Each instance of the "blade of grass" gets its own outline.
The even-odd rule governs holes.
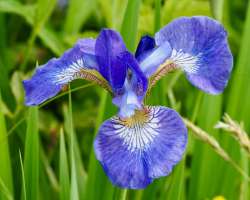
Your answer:
[[[208,197],[211,198],[219,193],[215,190],[220,187],[221,174],[223,174],[224,167],[222,167],[226,162],[213,152],[214,151],[199,141],[195,140],[194,144],[194,148],[192,161],[191,172],[191,179],[189,189],[189,199],[203,199]],[[202,105],[198,113],[198,116],[204,116],[198,118],[197,122],[199,126],[203,128],[210,133],[210,132],[214,133],[215,138],[220,141],[220,139],[218,135],[218,131],[213,129],[214,125],[220,118],[222,114],[222,96],[213,96],[205,94],[202,101]],[[213,15],[216,19],[221,21],[223,16],[223,0],[219,0],[217,1],[211,0],[210,4]],[[214,176],[210,176],[211,173]],[[211,187],[206,187],[209,185]]]
[[[0,10],[1,12],[14,13],[23,17],[29,24],[33,24],[34,22],[34,13],[36,5],[24,5],[17,1],[0,1]]]
[[[1,162],[0,173],[0,177],[4,184],[7,188],[10,193],[12,194],[13,190],[12,173],[11,169],[12,169],[11,165],[11,161],[10,157],[8,140],[7,135],[6,124],[4,115],[2,111],[2,105],[1,90],[0,93],[0,158]],[[0,200],[1,198],[1,193],[0,195]]]
[[[28,199],[27,198],[26,192],[26,188],[25,177],[23,164],[22,157],[20,149],[19,150],[19,154],[20,164],[22,176],[22,188],[23,196],[24,200]]]
[[[221,162],[225,162],[219,158],[211,148],[205,145],[198,140],[194,140],[194,147],[192,156],[191,175],[190,183],[189,188],[189,199],[202,199],[216,195],[214,190],[220,179],[220,176],[219,176],[221,168],[219,167]],[[218,134],[218,131],[213,129],[215,123],[220,119],[221,113],[222,100],[222,96],[213,96],[205,94],[201,100],[201,106],[198,112],[197,118],[197,122],[199,126],[210,133],[210,132]],[[211,174],[218,175],[211,177]],[[208,183],[210,186],[208,189]]]
[[[211,8],[213,15],[217,20],[222,21],[223,13],[223,8],[224,0],[210,0]]]
[[[13,198],[10,192],[5,184],[1,178],[0,176],[0,189],[1,199],[12,200],[13,200]]]
[[[171,177],[170,181],[168,181],[169,187],[166,192],[162,192],[161,195],[161,199],[164,200],[166,199],[171,200],[181,200],[184,193],[184,181],[185,163],[185,159],[183,159],[175,168]]]
[[[117,1],[112,1],[112,24],[110,24],[110,27],[117,29],[115,30],[120,30],[122,21],[123,19],[124,14],[126,10],[127,0],[126,1],[122,0],[115,0]]]
[[[7,40],[6,33],[6,22],[4,14],[0,14],[0,27],[2,27],[0,30],[0,69],[1,73],[0,80],[0,86],[2,93],[2,97],[4,101],[8,107],[12,112],[15,110],[16,104],[14,97],[11,90],[10,83],[8,75],[9,71],[8,57],[6,51],[7,47],[7,43],[6,38]]]
[[[44,27],[38,34],[38,35],[42,41],[44,45],[50,49],[55,55],[59,56],[64,52],[66,48],[64,44],[63,45],[62,40],[59,34],[53,30],[47,27]]]
[[[96,0],[70,0],[69,3],[69,7],[68,7],[66,19],[64,29],[66,33],[70,34],[74,34],[80,31],[81,27],[93,11],[96,5]]]
[[[69,190],[70,186],[69,177],[69,172],[68,165],[67,154],[65,146],[65,142],[63,130],[61,128],[60,135],[60,161],[59,165],[60,183],[60,199],[63,200],[68,200],[69,198],[70,191]]]
[[[80,149],[76,138],[75,133],[73,136],[74,142],[73,140],[74,146],[74,153],[75,163],[77,175],[77,181],[78,185],[79,197],[81,199],[83,199],[86,189],[85,187],[86,183],[87,175],[84,169],[83,162],[82,162]],[[69,111],[67,107],[64,106],[64,110],[65,126],[65,130],[67,134],[67,138],[69,142],[69,148],[71,144],[70,126],[70,122],[71,120],[69,114],[68,116]],[[69,152],[69,155],[71,159],[71,152]]]
[[[51,167],[47,156],[44,151],[43,147],[40,144],[40,149],[39,149],[41,161],[40,163],[42,164],[40,170],[41,171],[45,174],[49,184],[50,184],[51,191],[54,190],[56,192],[60,191],[59,190],[59,184],[55,174],[52,167]]]
[[[0,11],[2,12],[16,14],[24,18],[29,25],[34,26],[34,19],[36,8],[36,4],[32,5],[22,5],[20,2],[16,1],[0,1]],[[57,56],[62,54],[65,49],[65,48],[57,34],[52,30],[46,27],[43,27],[37,34],[41,39],[46,47],[48,47],[51,51],[57,55]]]
[[[44,25],[49,18],[52,13],[57,2],[56,0],[37,0],[36,12],[35,17],[35,23],[34,30],[37,31],[41,30]]]
[[[128,190],[126,189],[116,189],[116,192],[115,190],[113,200],[126,200]]]
[[[108,188],[106,187],[105,189],[105,184],[107,183],[107,179],[104,174],[103,170],[97,160],[96,160],[93,148],[92,148],[90,156],[90,159],[88,169],[89,169],[88,173],[88,177],[86,187],[86,194],[84,199],[88,200],[89,199],[98,199],[103,198],[104,195],[113,195],[113,189],[111,185],[111,183]],[[107,92],[103,90],[100,97],[101,98],[101,102],[100,102],[98,114],[95,125],[95,134],[97,134],[99,127],[103,120],[103,119],[107,118],[105,114],[107,102],[108,93]],[[112,109],[112,105],[108,105],[111,106]]]
[[[230,116],[239,121],[243,121],[247,131],[250,130],[249,116],[250,108],[249,102],[250,94],[250,88],[248,87],[249,81],[250,67],[249,69],[250,62],[249,58],[250,50],[250,43],[249,39],[250,31],[250,5],[248,2],[246,19],[244,27],[243,35],[241,41],[241,46],[239,54],[235,68],[236,68],[231,81],[231,88],[228,101],[226,107],[226,111]],[[233,170],[229,168],[225,168],[222,179],[223,180],[221,190],[226,196],[231,196],[236,199],[239,198],[239,193],[233,191],[236,191],[238,186],[235,182],[240,182],[244,185],[248,184],[245,179],[243,179],[236,174]],[[234,158],[236,160],[241,160],[241,163],[246,163],[241,167],[244,167],[246,173],[249,173],[249,164],[245,162],[246,158],[246,155],[240,152],[238,144],[231,138],[225,136],[223,142],[226,148]],[[247,187],[242,187],[246,189],[244,192],[244,196],[247,196],[249,188]],[[239,107],[240,109],[243,104],[245,109],[241,109],[241,112],[239,112]],[[225,3],[229,4],[233,2],[227,1]],[[230,15],[230,13],[227,14]]]
[[[70,199],[73,200],[77,200],[79,199],[78,186],[76,174],[77,174],[76,169],[75,155],[74,150],[74,132],[73,123],[72,108],[72,104],[71,91],[69,86],[69,108],[68,112],[69,118],[69,125],[70,143],[70,148],[71,166],[71,182],[70,195]]]
[[[71,178],[71,185],[70,189],[71,187],[70,198],[72,200],[77,200],[79,199],[78,188],[76,173],[76,168],[75,163],[72,159],[73,163],[72,161]],[[73,146],[72,148],[74,148]]]
[[[38,199],[57,199],[58,195],[59,188],[58,184],[55,186],[51,178],[51,172],[47,173],[49,168],[45,162],[47,162],[46,160],[44,163],[44,158],[47,159],[45,154],[44,153],[40,153],[41,159],[42,159],[39,164],[39,195]],[[39,151],[41,152],[43,150],[41,144]]]
[[[155,0],[155,22],[154,27],[156,33],[160,28],[161,26],[161,0]]]
[[[178,200],[182,199],[185,194],[184,190],[185,180],[185,174],[186,168],[185,170],[186,155],[184,155],[182,160],[181,161],[176,167],[173,172],[170,176],[171,176],[168,180],[167,178],[165,185],[167,184],[169,185],[167,189],[162,195],[162,200],[164,199],[168,199],[169,200],[174,199]],[[197,118],[197,114],[201,104],[202,98],[203,96],[201,92],[197,92],[197,97],[195,103],[194,109],[192,111],[192,117],[191,115],[192,121],[195,121]],[[189,143],[193,138],[189,136],[188,139]],[[176,106],[178,105],[173,105],[174,108],[178,107]],[[167,196],[167,198],[163,197],[166,196]],[[179,111],[178,108],[177,111]]]
[[[25,70],[34,42],[37,36],[52,13],[57,1],[55,0],[38,0],[37,3],[36,10],[35,14],[33,27],[32,32],[29,38],[26,51],[24,55],[25,55],[24,61],[23,62],[21,66],[21,69]]]
[[[39,186],[39,145],[38,124],[38,108],[36,107],[31,107],[30,109],[29,107],[29,112],[27,120],[27,129],[25,143],[25,147],[24,166],[24,170],[26,186],[26,191],[27,199],[36,199],[38,198]]]
[[[133,52],[135,48],[136,42],[136,36],[138,23],[139,13],[140,4],[141,0],[128,0],[128,1],[121,29],[121,35],[122,35],[128,49]]]

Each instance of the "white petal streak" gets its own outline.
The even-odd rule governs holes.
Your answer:
[[[123,144],[126,145],[129,151],[133,151],[137,150],[141,151],[145,150],[150,147],[150,145],[153,141],[155,137],[159,134],[159,115],[158,117],[159,112],[159,108],[147,107],[148,111],[147,116],[144,121],[140,120],[137,121],[135,120],[129,125],[125,122],[121,120],[117,117],[112,118],[113,123],[113,127],[115,130],[115,134],[119,135],[119,137],[123,139]]]
[[[84,64],[84,60],[80,58],[79,59],[74,62],[73,62],[67,67],[63,69],[59,72],[55,74],[55,79],[54,79],[56,84],[66,84],[73,80],[77,78],[80,78],[81,74],[81,70],[85,69]]]
[[[181,49],[177,51],[176,49],[173,49],[170,60],[172,60],[178,67],[182,69],[186,72],[191,73],[197,73],[200,67],[200,61],[202,54],[200,53],[196,55],[193,55],[186,53]]]

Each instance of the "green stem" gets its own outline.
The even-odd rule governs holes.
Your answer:
[[[120,194],[119,200],[126,200],[127,194],[127,189],[123,189]]]
[[[39,108],[40,108],[59,98],[68,94],[69,94],[69,92],[71,92],[72,93],[81,89],[82,89],[93,86],[95,84],[93,83],[88,83],[90,84],[86,84],[82,86],[77,87],[71,90],[71,91],[69,91],[69,90],[58,95],[53,98],[50,99],[39,106]]]
[[[126,189],[115,188],[113,199],[114,200],[126,200],[127,198],[127,196],[128,190]]]

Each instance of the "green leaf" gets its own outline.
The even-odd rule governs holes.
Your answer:
[[[111,27],[117,30],[120,30],[122,20],[126,9],[127,1],[128,0],[99,0],[98,3],[99,6],[98,6],[102,12],[104,17],[107,24],[107,27]]]
[[[38,0],[37,3],[35,18],[34,27],[35,31],[37,31],[39,32],[40,30],[44,25],[49,18],[52,13],[57,2],[57,0]]]
[[[183,158],[183,159],[174,169],[171,175],[172,176],[167,178],[171,179],[168,181],[169,187],[166,191],[161,193],[161,199],[164,200],[162,199],[173,200],[171,199],[177,200],[181,200],[183,196],[184,192],[184,187],[185,181],[184,177],[185,167],[185,158]]]
[[[72,101],[71,94],[71,90],[69,87],[69,108],[68,112],[69,120],[69,125],[70,143],[70,147],[71,165],[71,182],[70,199],[73,200],[77,200],[79,199],[78,188],[76,167],[75,155],[74,144],[74,131],[73,124],[72,107]]]
[[[19,149],[19,154],[20,164],[22,176],[22,189],[24,200],[28,199],[27,198],[26,191],[26,188],[25,177],[23,164],[21,152]]]
[[[11,89],[12,91],[18,106],[21,107],[24,103],[24,92],[23,88],[22,81],[21,73],[19,71],[15,71],[12,76],[11,79],[10,83]]]
[[[22,5],[20,2],[16,1],[0,1],[0,12],[4,12],[16,14],[22,16],[29,24],[33,24],[34,22],[34,18],[36,7],[36,5]]]
[[[69,191],[70,186],[69,177],[67,154],[65,146],[64,134],[62,129],[61,128],[60,137],[60,161],[59,165],[60,171],[60,199],[63,200],[67,200],[69,199],[70,189]]]
[[[1,199],[8,200],[13,200],[13,198],[10,192],[5,184],[1,178],[0,176],[0,193]]]
[[[92,146],[92,151],[91,151],[89,164],[88,169],[89,169],[88,174],[88,176],[86,186],[86,194],[84,198],[85,199],[99,199],[105,195],[103,194],[108,195],[108,193],[104,193],[105,189],[105,182],[107,182],[107,179],[104,174],[103,170],[97,160],[96,160],[94,152]],[[95,125],[96,125],[95,130],[96,135],[100,125],[105,117],[105,108],[107,104],[107,92],[103,90],[101,94],[101,102],[100,102],[98,114]],[[111,192],[111,196],[113,191],[109,191],[110,194]]]
[[[46,190],[46,189],[46,187],[40,187],[39,189],[40,189],[39,193],[41,198],[46,198],[47,200],[46,196],[52,196],[52,190],[57,191],[59,191],[59,184],[56,177],[55,173],[53,170],[52,166],[50,166],[49,159],[47,155],[47,153],[46,155],[43,148],[40,144],[40,150],[39,148],[40,156],[40,166],[39,170],[40,176],[44,176],[40,182],[44,181],[44,182],[42,185],[44,186],[44,184],[51,187],[47,187],[47,188],[50,188]],[[45,192],[43,191],[47,191],[46,192],[46,195]]]
[[[2,92],[2,96],[3,100],[13,113],[14,109],[15,111],[16,103],[14,97],[11,91],[9,79],[8,75],[10,70],[9,64],[8,60],[9,60],[8,56],[6,52],[8,46],[7,45],[7,32],[5,28],[1,28],[0,31],[0,69],[1,73],[0,80],[0,88]],[[0,27],[5,27],[7,22],[6,21],[5,15],[0,13]]]
[[[77,182],[79,194],[79,198],[82,200],[86,190],[85,187],[87,176],[86,172],[85,172],[81,156],[81,152],[78,144],[77,141],[75,134],[73,134],[73,141],[74,155],[76,174]],[[72,145],[71,141],[72,139],[71,130],[70,126],[71,128],[72,118],[70,114],[69,116],[69,109],[66,109],[66,107],[64,107],[65,125],[65,129],[67,133],[67,138],[70,143],[69,144],[70,148],[73,147],[70,145]],[[72,161],[71,155],[72,157],[72,153],[71,148],[70,150],[70,157]],[[72,93],[74,89],[73,89],[68,92]]]
[[[135,50],[136,42],[137,30],[139,14],[140,2],[142,1],[138,0],[128,0],[128,2],[127,7],[125,12],[121,29],[121,35],[122,35],[128,49],[133,52]]]
[[[10,156],[9,149],[8,138],[7,134],[5,118],[3,112],[2,108],[2,104],[1,91],[0,92],[0,159],[1,163],[0,172],[0,177],[7,190],[12,194],[13,190],[12,173],[11,161]],[[2,196],[0,193],[0,200]]]
[[[26,50],[24,60],[20,68],[24,70],[26,69],[27,64],[30,57],[31,53],[35,40],[37,36],[41,31],[47,20],[52,13],[52,12],[57,1],[55,0],[38,0],[34,17],[34,21],[31,34],[28,40],[27,48],[24,50]]]
[[[248,4],[247,9],[246,22],[245,20],[244,30],[241,39],[241,46],[235,67],[233,77],[230,81],[231,85],[231,88],[226,106],[226,112],[233,118],[244,123],[246,130],[250,130],[249,116],[250,108],[249,100],[250,98],[249,78],[250,70],[250,61],[249,57],[250,53],[250,42],[249,38],[250,32],[250,4]],[[231,197],[235,199],[239,198],[240,193],[233,192],[236,191],[238,186],[235,182],[241,182],[242,185],[248,185],[249,183],[243,178],[238,176],[232,168],[225,168],[223,172],[223,181],[221,185],[221,191],[228,196],[233,196]],[[225,147],[235,160],[239,160],[245,170],[245,172],[249,174],[249,161],[246,162],[247,159],[245,154],[242,154],[239,147],[232,138],[223,138],[223,142]],[[241,196],[243,192],[243,196],[247,196],[250,188],[243,186],[244,191],[241,191]]]
[[[216,195],[216,188],[220,186],[221,174],[223,173],[223,169],[219,166],[225,162],[220,158],[216,154],[210,147],[205,145],[201,141],[195,140],[193,149],[191,171],[191,176],[189,188],[189,199],[203,199],[207,197],[211,197]],[[219,121],[222,114],[222,95],[214,96],[205,94],[201,101],[201,105],[199,109],[197,120],[198,125],[210,133],[214,133],[213,137],[214,136],[219,139],[218,135],[218,131],[213,128],[215,124]],[[189,141],[194,140],[194,138],[190,138]],[[199,117],[201,116],[207,116],[205,117]],[[210,175],[213,174],[213,176]]]
[[[70,199],[73,200],[77,200],[79,199],[78,188],[76,173],[76,168],[74,160],[72,160],[71,171],[71,188]]]
[[[38,5],[23,5],[20,3],[16,1],[0,1],[0,12],[3,12],[10,13],[18,15],[22,17],[26,20],[28,24],[32,26],[32,27],[35,26],[35,22],[34,17],[35,19],[35,13],[37,6]],[[46,47],[47,47],[51,50],[57,55],[61,55],[65,49],[64,45],[61,43],[60,38],[54,31],[46,27],[41,28],[43,29],[37,28],[41,31],[37,30],[39,38],[40,37]],[[48,12],[43,15],[39,14],[38,13],[40,20],[41,18],[41,22],[39,22],[39,26],[41,26],[47,19],[49,17]],[[52,10],[53,6],[50,7],[49,2],[47,2],[49,7],[49,11],[52,12]],[[43,10],[46,10],[46,6],[44,6]]]
[[[213,15],[217,20],[222,21],[223,13],[223,6],[224,0],[210,0],[210,2],[212,10]]]
[[[38,34],[38,35],[41,39],[46,47],[47,47],[54,53],[58,56],[59,56],[64,52],[66,48],[61,41],[62,40],[60,36],[53,30],[49,28],[44,27]]]
[[[69,34],[73,34],[78,33],[81,28],[81,27],[93,11],[96,5],[96,0],[69,0],[69,7],[68,7],[66,19],[64,28],[65,32]]]
[[[123,189],[117,188],[116,189],[114,193],[113,200],[126,200],[127,198],[127,194],[128,190],[127,189]]]
[[[156,33],[160,28],[161,26],[161,0],[155,0],[155,22],[154,27]]]
[[[29,112],[27,120],[27,129],[25,143],[24,167],[25,180],[26,186],[26,192],[27,198],[28,200],[32,199],[36,199],[38,198],[39,186],[39,142],[38,121],[38,108],[36,107],[31,107],[30,109],[29,107]]]

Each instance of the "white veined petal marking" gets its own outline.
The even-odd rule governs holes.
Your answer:
[[[137,150],[141,151],[145,150],[151,146],[149,145],[153,142],[154,138],[160,133],[158,132],[159,122],[158,113],[160,109],[158,108],[154,109],[150,107],[148,107],[143,110],[137,111],[136,111],[135,115],[131,117],[124,120],[122,120],[118,117],[115,117],[112,119],[113,123],[113,127],[115,130],[115,134],[116,134],[121,138],[123,139],[123,144],[126,145],[128,150],[132,152]]]
[[[197,73],[200,67],[200,61],[202,54],[200,53],[194,56],[190,54],[183,52],[183,50],[181,49],[177,51],[176,49],[173,49],[170,59],[171,60],[179,67],[185,71],[189,73]]]
[[[81,59],[76,60],[76,61],[71,63],[68,67],[62,70],[58,73],[55,74],[55,80],[54,78],[56,84],[66,84],[71,81],[77,78],[80,78],[81,76],[81,70],[88,69],[84,67],[84,60],[80,58]]]
[[[54,84],[59,85],[65,85],[74,80],[80,78],[90,81],[99,85],[111,93],[112,93],[112,89],[111,89],[109,84],[108,83],[97,70],[88,68],[86,67],[84,59],[80,58],[70,64],[65,68],[61,70],[55,71],[53,78]]]

